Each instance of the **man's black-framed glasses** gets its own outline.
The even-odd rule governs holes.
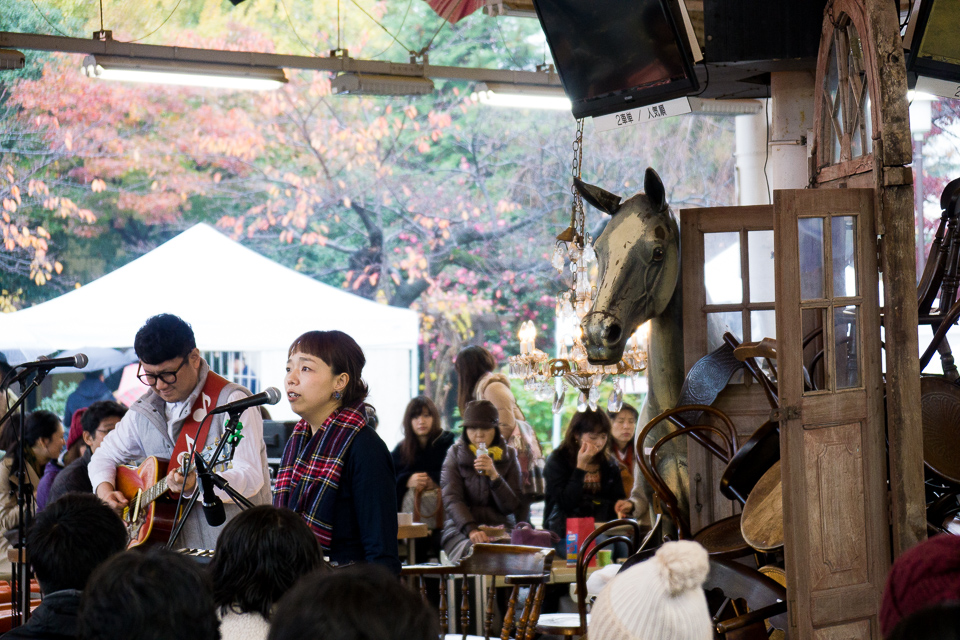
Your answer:
[[[138,370],[137,377],[143,383],[151,387],[155,386],[158,380],[167,385],[172,385],[176,383],[177,378],[177,374],[183,367],[188,360],[188,355],[184,355],[180,365],[173,371],[159,372],[155,374],[147,373],[141,373],[142,366],[142,362],[138,364]]]

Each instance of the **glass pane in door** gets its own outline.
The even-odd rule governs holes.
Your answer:
[[[857,237],[857,218],[853,216],[835,216],[831,220],[833,285],[833,297],[852,297],[857,295],[857,262],[856,257]]]
[[[836,381],[836,390],[861,387],[859,355],[859,307],[852,305],[834,308],[834,330]]]
[[[774,235],[772,230],[759,230],[747,232],[749,276],[750,302],[758,303],[763,302],[773,302],[775,298],[774,241]]]
[[[724,232],[720,233],[703,233],[704,251],[704,280],[706,295],[705,304],[729,304],[742,302],[743,294],[741,271],[740,236],[738,232]]]
[[[799,261],[800,273],[801,300],[821,299],[825,297],[824,292],[824,279],[823,218],[815,217],[813,218],[799,218],[798,223]]]

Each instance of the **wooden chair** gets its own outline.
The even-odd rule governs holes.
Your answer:
[[[737,451],[735,430],[728,416],[718,409],[703,405],[678,406],[662,413],[646,424],[637,440],[641,442],[656,424],[676,413],[702,412],[719,418],[722,428],[714,425],[695,425],[686,427],[665,435],[655,444],[648,455],[638,455],[638,461],[641,472],[676,525],[680,539],[692,539],[703,545],[712,556],[731,558],[741,557],[754,552],[743,539],[740,527],[740,514],[724,518],[703,528],[695,534],[691,533],[688,516],[680,509],[678,499],[663,480],[657,468],[657,454],[666,443],[675,438],[697,432],[701,439],[710,439],[710,435],[719,436],[721,444],[713,443],[720,453],[708,449],[727,464],[734,457]]]
[[[553,549],[514,545],[480,543],[473,546],[469,555],[461,559],[459,565],[411,565],[402,567],[402,575],[416,578],[421,595],[426,599],[425,577],[432,576],[440,579],[440,602],[439,613],[441,636],[448,639],[477,640],[481,637],[488,640],[493,630],[496,579],[501,578],[506,585],[512,588],[502,626],[497,636],[503,640],[513,637],[519,640],[532,640],[544,595],[544,586],[549,578],[555,553]],[[487,603],[484,611],[475,613],[478,622],[482,614],[483,636],[468,635],[471,620],[470,601],[470,583],[474,577],[489,578],[489,586],[486,593]],[[459,621],[461,634],[448,634],[449,624],[446,580],[451,577],[463,578]],[[517,606],[521,588],[528,588],[522,607],[520,618],[516,622]]]
[[[779,422],[768,421],[759,427],[744,444],[740,446],[736,453],[729,461],[720,478],[720,491],[727,497],[738,502],[742,505],[746,503],[747,496],[760,479],[780,458],[780,439]]]
[[[545,614],[541,616],[536,626],[536,632],[541,634],[571,636],[581,636],[586,634],[589,618],[587,611],[587,588],[586,583],[589,564],[599,551],[618,542],[627,544],[628,554],[631,558],[639,551],[646,548],[660,531],[661,516],[658,514],[653,525],[641,541],[641,528],[635,520],[621,519],[608,522],[600,525],[585,539],[578,552],[576,570],[577,613],[567,613]],[[627,527],[629,535],[621,534],[613,535],[599,542],[591,549],[590,545],[597,537],[621,527]]]
[[[710,572],[704,585],[717,638],[724,638],[728,640],[767,640],[774,630],[785,630],[788,623],[786,589],[773,579],[762,573],[735,562],[711,558]]]

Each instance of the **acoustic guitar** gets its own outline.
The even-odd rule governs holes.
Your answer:
[[[122,512],[121,516],[128,533],[128,549],[147,544],[165,544],[171,533],[176,520],[176,500],[169,495],[166,477],[169,472],[169,460],[150,455],[137,467],[122,465],[117,467],[115,486],[129,502]],[[201,453],[212,454],[216,447],[216,443],[205,448]],[[216,466],[215,472],[232,467],[230,462]],[[177,469],[183,474],[184,465]]]

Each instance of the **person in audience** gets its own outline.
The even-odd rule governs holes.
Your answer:
[[[501,527],[507,535],[516,523],[514,515],[520,499],[520,469],[515,450],[505,445],[499,426],[499,415],[496,407],[491,401],[481,400],[467,403],[463,415],[463,435],[448,451],[441,474],[442,497],[445,519],[441,540],[441,546],[451,562],[456,563],[469,551],[473,544],[490,542],[492,537],[480,527]],[[478,455],[478,447],[485,445],[487,453]]]
[[[895,560],[888,574],[880,610],[880,632],[886,637],[902,619],[919,610],[945,601],[960,600],[960,537],[941,533],[911,548]]]
[[[297,338],[288,351],[285,385],[291,409],[301,417],[285,447],[275,486],[274,505],[289,508],[300,514],[313,531],[332,563],[338,565],[360,562],[379,562],[397,575],[400,571],[397,538],[398,523],[393,462],[385,443],[368,424],[365,402],[369,389],[360,376],[366,361],[362,349],[349,335],[339,331],[310,331]]]
[[[127,532],[120,518],[90,492],[85,495],[70,495],[51,502],[42,512],[38,513],[29,531],[27,539],[27,551],[42,593],[42,601],[25,624],[10,631],[2,636],[2,640],[25,640],[30,639],[63,640],[77,638],[77,616],[81,594],[94,570],[113,555],[123,551],[127,543]]]
[[[78,637],[82,640],[169,640],[185,638],[192,640],[221,640],[219,624],[209,582],[193,560],[182,554],[159,547],[154,547],[145,552],[138,550],[126,551],[116,555],[101,565],[92,575],[81,599]]]
[[[76,440],[84,445],[85,450],[81,456],[71,462],[56,476],[49,491],[48,500],[53,501],[69,492],[89,493],[94,491],[88,473],[88,466],[93,454],[99,447],[108,433],[114,430],[127,411],[126,407],[112,400],[97,401],[84,410],[80,419],[81,423],[80,435]]]
[[[516,450],[521,471],[521,491],[519,505],[515,514],[517,522],[530,522],[530,506],[535,500],[534,476],[543,462],[543,453],[535,433],[518,406],[506,376],[496,372],[496,360],[490,352],[481,346],[471,346],[463,349],[458,353],[455,363],[455,369],[458,375],[458,406],[462,417],[468,402],[475,400],[488,400],[497,407],[499,415],[499,429],[504,441]]]
[[[885,636],[886,640],[960,640],[960,601],[945,602],[918,610],[905,617]]]
[[[315,572],[302,579],[281,600],[274,614],[268,640],[302,640],[308,638],[315,640],[436,640],[440,632],[437,616],[414,591],[407,588],[383,567],[374,565],[359,565],[327,573]]]
[[[591,517],[600,522],[616,519],[615,504],[626,497],[618,464],[607,452],[606,447],[611,431],[611,422],[603,411],[589,409],[575,414],[568,425],[564,439],[548,458],[544,473],[547,493],[544,515],[545,527],[558,534],[560,539],[556,547],[559,557],[566,557],[566,518]]]
[[[702,586],[709,572],[708,554],[702,546],[692,541],[666,542],[653,557],[626,570],[614,577],[599,594],[591,610],[588,632],[590,640],[711,640],[713,636],[713,625]]]
[[[25,417],[23,450],[26,478],[31,488],[32,498],[36,498],[36,488],[39,484],[40,474],[47,463],[58,456],[64,444],[63,428],[59,419],[54,413],[44,410],[35,410]],[[19,446],[13,444],[0,463],[0,531],[7,532],[17,528],[19,521],[19,513],[17,489],[20,458]],[[6,556],[11,544],[7,535],[0,537],[0,579],[9,579],[12,568]]]
[[[73,412],[85,408],[98,401],[114,399],[113,393],[104,381],[104,370],[83,371],[83,379],[68,397],[66,402],[63,425],[72,425]]]
[[[218,439],[224,435],[228,415],[223,413],[207,418],[208,409],[250,397],[247,390],[215,373],[201,356],[191,325],[173,314],[159,314],[148,319],[134,337],[134,348],[139,359],[138,378],[150,388],[138,399],[93,454],[88,465],[91,485],[98,496],[118,511],[128,504],[127,498],[115,488],[117,466],[138,464],[149,456],[173,460],[165,479],[170,492],[191,496],[196,488],[196,473],[191,470],[184,476],[185,459],[194,448],[207,459],[212,454]],[[239,417],[243,426],[241,442],[234,447],[231,467],[219,473],[233,489],[255,504],[267,504],[270,500],[270,480],[261,414],[258,407],[249,407]],[[220,528],[209,526],[200,508],[194,508],[185,521],[185,525],[175,543],[176,547],[211,549],[215,547]],[[218,497],[223,501],[227,520],[236,515],[240,510],[231,497],[217,489]]]
[[[330,568],[325,562],[317,539],[301,517],[292,511],[262,504],[242,512],[226,525],[218,541],[217,548],[209,570],[213,586],[213,595],[221,621],[221,634],[225,640],[264,640],[269,630],[269,622],[276,602],[303,576],[320,567]]]
[[[611,427],[611,434],[609,442],[610,452],[618,463],[625,492],[625,496],[630,496],[634,483],[634,475],[637,462],[635,435],[639,414],[636,408],[628,403],[623,403],[619,412],[610,413]],[[633,514],[634,506],[628,499],[622,499],[615,504],[615,510],[619,518]]]
[[[404,438],[392,452],[393,461],[397,478],[396,486],[398,503],[402,512],[414,513],[418,492],[420,521],[426,523],[433,532],[431,537],[423,539],[422,552],[436,556],[439,551],[439,532],[443,523],[440,490],[441,471],[447,452],[454,442],[453,433],[442,430],[439,412],[431,399],[419,395],[408,403],[403,419]]]
[[[36,507],[38,511],[43,509],[47,503],[53,500],[49,495],[56,478],[63,469],[75,460],[82,456],[86,448],[82,435],[81,419],[87,409],[81,408],[74,412],[68,429],[65,423],[64,427],[66,432],[66,447],[61,453],[58,459],[51,460],[44,468],[44,472],[37,489]]]

